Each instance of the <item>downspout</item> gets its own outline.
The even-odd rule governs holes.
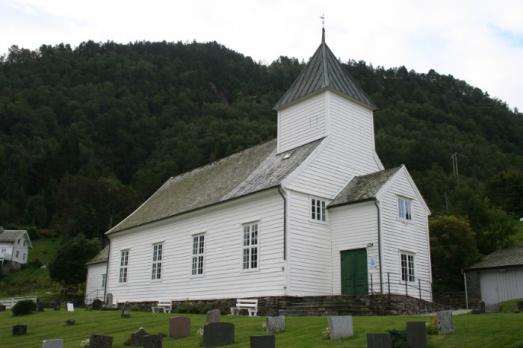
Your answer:
[[[382,260],[381,231],[381,215],[380,202],[378,198],[375,198],[374,200],[376,208],[377,208],[377,221],[378,243],[379,263],[380,285],[380,291],[382,295],[383,293],[383,264]]]
[[[277,188],[283,200],[283,260],[284,266],[281,268],[284,273],[284,284],[283,288],[284,292],[284,296],[287,296],[288,278],[288,273],[287,250],[287,199],[284,191],[281,185]]]

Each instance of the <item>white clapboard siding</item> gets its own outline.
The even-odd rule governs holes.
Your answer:
[[[278,112],[278,152],[281,153],[318,139],[326,135],[327,125],[325,109],[326,105],[325,101],[326,97],[325,92],[284,109]]]
[[[367,258],[375,260],[375,268],[368,268],[369,280],[369,293],[373,290],[375,293],[380,291],[379,278],[379,273],[378,226],[377,209],[373,201],[347,205],[329,209],[330,220],[332,235],[332,274],[333,294],[337,295],[341,293],[341,262],[340,251],[367,248]],[[372,290],[371,288],[371,276],[372,277]]]
[[[110,262],[107,292],[113,294],[115,302],[231,298],[270,296],[282,296],[284,292],[283,227],[283,200],[276,188],[194,212],[165,220],[111,236]],[[259,227],[258,237],[259,243],[259,269],[250,271],[242,270],[243,223],[258,221]],[[192,235],[205,232],[205,256],[203,276],[191,276]],[[151,280],[153,244],[163,241],[162,280]],[[128,283],[118,284],[119,273],[120,251],[129,248]]]
[[[480,272],[481,296],[486,305],[493,305],[505,301],[523,298],[523,269],[499,269]]]
[[[92,264],[87,266],[87,276],[85,298],[85,303],[89,304],[95,299],[104,300],[104,288],[102,282],[103,275],[106,275],[107,265],[106,261],[101,263]]]
[[[334,198],[339,191],[356,175],[363,175],[383,169],[375,154],[373,116],[372,111],[335,94],[331,92],[324,92],[327,103],[326,111],[328,123],[327,137],[310,162],[306,163],[299,168],[297,172],[286,180],[286,186],[293,190],[330,198]]]
[[[330,228],[328,223],[330,218],[327,213],[327,223],[315,222],[310,219],[310,202],[311,196],[293,191],[288,191],[288,257],[288,279],[287,294],[291,296],[328,295],[332,293],[331,278],[331,237]]]
[[[384,280],[388,279],[385,272],[391,272],[390,277],[392,282],[396,283],[401,282],[401,274],[400,251],[406,251],[414,254],[416,283],[408,287],[409,295],[419,297],[417,280],[422,279],[422,297],[427,300],[432,300],[431,285],[432,276],[431,272],[429,234],[428,229],[428,213],[419,195],[411,184],[411,179],[407,171],[403,166],[389,181],[378,194],[381,209],[383,264]],[[398,201],[399,195],[412,199],[412,220],[403,221],[399,218]],[[405,285],[393,284],[390,292],[401,294],[405,294]]]

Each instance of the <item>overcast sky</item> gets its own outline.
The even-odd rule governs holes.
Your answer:
[[[335,54],[343,61],[350,59],[364,60],[375,65],[394,67],[402,65],[420,72],[426,72],[432,68],[440,73],[452,75],[484,90],[514,107],[523,110],[523,0],[468,1],[464,0],[413,1],[391,0],[378,1],[366,0],[301,0],[297,1],[247,0],[124,1],[102,0],[77,1],[70,0],[0,0],[0,54],[5,54],[11,45],[34,49],[43,44],[69,43],[74,46],[85,40],[126,42],[143,40],[158,41],[215,41],[264,63],[269,63],[281,55],[308,60],[319,43],[321,35],[321,14],[325,14],[327,42]]]

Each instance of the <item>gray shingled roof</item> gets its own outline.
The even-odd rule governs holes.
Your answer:
[[[285,177],[296,169],[312,152],[323,139],[317,140],[281,154],[276,153],[276,139],[269,142],[250,148],[215,162],[169,179],[147,200],[134,212],[105,234],[109,234],[163,219],[222,202],[249,194],[278,186]],[[292,154],[287,159],[285,154]]]
[[[88,265],[100,263],[107,262],[109,255],[109,246],[106,246],[94,257],[85,264]]]
[[[334,199],[329,205],[329,208],[363,201],[375,198],[381,188],[402,166],[394,168],[388,169],[361,176],[354,177]]]
[[[323,90],[331,90],[349,98],[375,111],[376,107],[364,91],[360,88],[356,82],[342,66],[338,60],[324,41],[322,42],[306,66],[301,72],[289,89],[279,100],[274,107],[275,110],[279,110],[310,95],[315,94]]]
[[[467,268],[467,270],[476,270],[494,268],[498,268],[519,266],[523,266],[523,247],[513,247],[508,249],[498,250],[486,256],[479,262]]]
[[[4,242],[13,243],[22,235],[27,233],[27,231],[25,230],[2,230],[0,233],[0,242]],[[32,246],[28,237],[30,247]]]

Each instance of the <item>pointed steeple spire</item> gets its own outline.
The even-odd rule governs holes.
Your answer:
[[[358,85],[337,59],[325,42],[325,29],[323,25],[322,30],[322,40],[320,45],[306,66],[301,72],[291,86],[275,105],[274,109],[279,110],[291,104],[293,104],[309,96],[319,93],[324,90],[331,90],[347,98],[372,110],[376,110],[376,107],[364,91]]]

